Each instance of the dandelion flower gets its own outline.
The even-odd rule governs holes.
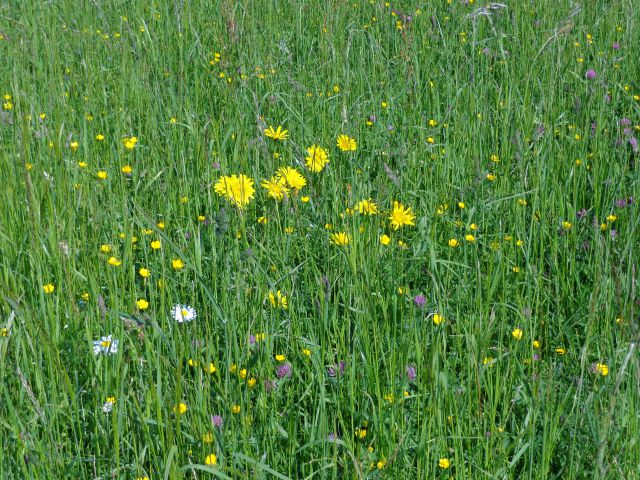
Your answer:
[[[305,160],[306,160],[306,166],[313,172],[317,173],[323,170],[329,161],[328,159],[328,155],[325,149],[316,145],[311,145],[313,146],[307,148],[308,155]]]
[[[280,124],[275,130],[273,126],[270,126],[266,129],[264,131],[265,136],[272,139],[276,141],[284,140],[288,138],[288,130],[284,130]]]
[[[281,308],[286,310],[288,307],[288,300],[286,295],[282,294],[279,289],[275,294],[273,292],[269,292],[269,299],[270,303],[273,308]]]
[[[192,321],[197,317],[197,313],[195,309],[191,306],[185,305],[175,304],[172,309],[172,315],[175,321],[179,323],[188,322]]]
[[[350,241],[350,237],[347,233],[343,232],[336,232],[330,236],[330,242],[335,245],[339,246],[343,246],[348,245]]]
[[[253,197],[255,192],[254,186],[254,181],[250,178],[243,174],[235,175],[228,176],[222,176],[214,186],[215,192],[219,195],[226,198],[227,200],[241,209],[245,208]]]
[[[93,341],[93,351],[96,356],[101,354],[105,355],[109,355],[117,353],[119,341],[112,338],[112,335],[102,337],[98,340]]]
[[[273,198],[278,201],[283,200],[285,196],[287,196],[289,192],[286,181],[283,177],[272,177],[268,180],[264,180],[261,182],[261,186],[266,189],[269,197]]]
[[[355,139],[350,137],[347,135],[339,135],[336,142],[338,148],[342,151],[356,151],[357,147],[357,143]]]
[[[108,175],[106,171],[98,171],[97,174],[97,178],[101,180],[104,180],[108,178]]]
[[[306,185],[306,180],[295,168],[289,167],[282,167],[277,170],[276,175],[277,180],[284,180],[285,184],[289,187],[293,189],[294,191],[298,191]]]
[[[405,208],[400,202],[394,201],[393,206],[389,219],[391,223],[391,227],[395,230],[397,230],[405,225],[415,226],[415,215],[412,211],[410,206]]]
[[[378,207],[376,203],[369,199],[359,201],[355,206],[355,210],[364,215],[376,215],[378,212]]]
[[[148,278],[151,274],[150,270],[146,268],[143,267],[139,269],[139,275],[144,278]]]

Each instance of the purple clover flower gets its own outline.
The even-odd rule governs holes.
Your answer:
[[[282,378],[290,378],[292,374],[292,368],[291,364],[287,363],[286,363],[276,367],[276,376],[281,379]]]
[[[596,78],[596,74],[595,70],[591,69],[588,69],[585,75],[586,79],[591,80]]]

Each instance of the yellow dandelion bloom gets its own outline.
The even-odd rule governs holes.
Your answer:
[[[288,195],[289,191],[286,181],[283,177],[272,177],[268,180],[263,180],[260,185],[267,190],[268,196],[275,199],[279,201],[284,199],[284,197]]]
[[[602,376],[607,376],[609,373],[609,368],[606,364],[602,363],[597,363],[595,366],[595,373]]]
[[[111,256],[107,261],[109,265],[116,266],[120,266],[122,262],[121,260],[114,256]]]
[[[317,173],[323,170],[329,162],[328,157],[326,150],[321,147],[316,145],[311,145],[313,146],[307,148],[308,156],[305,158],[306,162],[306,166],[313,172]]]
[[[348,245],[350,241],[350,237],[347,233],[343,232],[336,232],[330,236],[330,242],[335,245],[339,246],[343,246]]]
[[[388,235],[384,234],[382,235],[381,235],[379,240],[381,245],[389,245],[391,241],[391,239]]]
[[[253,187],[254,181],[250,178],[243,174],[235,175],[236,174],[229,176],[222,176],[214,186],[215,192],[237,206],[238,208],[242,209],[246,207],[254,196],[255,190]]]
[[[264,131],[265,136],[272,139],[276,141],[284,140],[288,138],[288,130],[284,130],[280,124],[275,130],[273,126],[270,126],[266,129]]]
[[[391,223],[391,227],[395,230],[397,230],[405,225],[415,226],[415,214],[412,212],[411,207],[404,207],[404,205],[397,201],[394,201],[392,210],[390,214],[389,219]]]
[[[356,151],[357,147],[357,143],[355,139],[350,137],[347,135],[339,135],[336,142],[338,148],[342,151]]]
[[[282,167],[277,170],[276,174],[276,178],[278,181],[283,180],[287,186],[293,189],[294,191],[298,191],[306,185],[306,180],[295,168],[289,167]]]
[[[376,203],[369,199],[359,201],[355,206],[355,210],[364,215],[376,215],[378,212],[378,207]]]
[[[275,294],[273,292],[269,292],[269,299],[270,303],[273,308],[281,308],[286,310],[288,307],[288,301],[286,295],[282,294],[279,289]]]

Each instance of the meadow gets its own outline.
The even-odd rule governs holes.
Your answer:
[[[5,0],[0,6],[0,474],[2,479],[513,479],[640,479],[640,291],[640,215],[640,8],[631,0],[477,2],[472,0],[385,1],[77,0]]]

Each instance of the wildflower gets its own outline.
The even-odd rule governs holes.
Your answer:
[[[358,427],[360,428],[356,428],[355,432],[354,432],[357,439],[363,440],[365,439],[367,435],[367,431],[366,428],[362,428]]]
[[[307,348],[303,348],[305,349],[302,349],[302,354],[308,357],[312,356],[311,355],[311,350]]]
[[[130,175],[132,172],[132,167],[129,165],[125,165],[121,168],[121,172],[126,175]]]
[[[540,347],[540,342],[538,340],[534,340],[532,345],[534,349],[539,349]]]
[[[241,411],[241,406],[236,404],[234,404],[231,409],[231,412],[234,414],[239,414]]]
[[[276,177],[278,180],[283,179],[287,186],[297,191],[298,191],[306,185],[306,179],[295,169],[291,167],[280,167],[276,173]]]
[[[336,142],[338,148],[342,151],[356,151],[357,147],[357,143],[355,139],[351,138],[347,135],[339,135]]]
[[[108,175],[106,171],[98,171],[97,174],[97,178],[101,180],[104,180],[108,178]]]
[[[286,363],[276,367],[276,376],[281,379],[283,378],[287,378],[291,377],[292,373],[292,368],[291,364],[287,363]]]
[[[613,214],[611,214],[607,216],[606,219],[608,222],[615,222],[617,220],[617,216]]]
[[[498,155],[494,154],[493,153],[490,157],[490,161],[496,163],[500,162],[500,159]]]
[[[391,241],[391,239],[388,235],[384,234],[382,235],[381,235],[379,240],[381,245],[389,245]]]
[[[152,249],[157,250],[161,248],[161,241],[159,240],[153,240],[150,245]]]
[[[283,177],[272,177],[268,180],[264,180],[261,182],[261,186],[266,189],[269,197],[273,198],[278,201],[283,200],[284,197],[288,195],[289,191],[286,181]]]
[[[55,287],[53,284],[49,283],[44,285],[43,284],[43,289],[46,294],[50,294],[54,292],[55,288]]]
[[[121,265],[122,261],[115,257],[116,256],[111,256],[107,261],[108,264],[116,267]]]
[[[214,186],[214,189],[217,194],[224,197],[229,201],[237,206],[241,209],[245,208],[253,197],[255,192],[253,187],[254,181],[243,174],[235,175],[228,176],[222,176]]]
[[[265,136],[274,140],[274,141],[278,141],[287,139],[288,135],[288,130],[284,130],[280,124],[275,130],[273,126],[270,126],[266,129],[264,131]]]
[[[211,453],[212,454],[207,455],[205,459],[205,464],[209,466],[212,466],[217,465],[217,458],[215,454]]]
[[[138,142],[138,138],[134,136],[130,137],[125,137],[123,140],[124,145],[127,150],[133,150]]]
[[[210,432],[206,432],[208,433],[203,434],[202,438],[202,442],[206,444],[209,444],[213,442],[213,434]]]
[[[376,466],[378,470],[382,470],[386,465],[386,459],[383,458],[377,462]]]
[[[69,144],[70,148],[74,151],[78,149],[79,145],[80,144],[76,141],[74,141]]]
[[[185,413],[188,409],[187,405],[184,403],[179,403],[175,405],[173,409],[174,413],[181,415]]]
[[[515,340],[520,341],[522,338],[523,334],[523,330],[519,328],[515,328],[512,332],[512,336],[513,336]]]
[[[212,415],[211,417],[211,421],[214,427],[219,428],[221,429],[223,425],[223,420],[222,416],[218,415]]]
[[[562,227],[566,230],[570,230],[572,227],[572,223],[571,223],[567,221],[563,221],[562,223]]]
[[[441,458],[440,460],[439,458],[438,466],[442,469],[448,469],[450,466],[450,461],[446,458]]]
[[[347,233],[343,232],[335,232],[337,233],[333,233],[330,237],[330,242],[335,245],[339,246],[343,246],[348,245],[350,241],[350,237]]]
[[[151,274],[150,270],[146,268],[142,267],[139,270],[139,275],[143,278],[148,278]]]
[[[272,308],[281,308],[285,310],[288,308],[288,300],[286,295],[282,294],[279,289],[275,294],[270,291],[269,294],[269,300],[271,304]]]
[[[361,214],[368,215],[374,215],[378,213],[378,207],[376,203],[369,199],[359,201],[356,205],[354,209]]]
[[[193,320],[198,316],[196,311],[193,307],[186,305],[175,304],[172,309],[172,315],[175,321],[179,323],[188,322]]]
[[[104,413],[109,413],[111,412],[113,407],[116,402],[116,398],[113,396],[109,396],[111,397],[108,397],[103,405],[102,409]]]
[[[434,313],[433,316],[433,322],[435,325],[439,325],[445,321],[445,317],[438,313]]]
[[[416,367],[413,365],[407,365],[406,368],[406,372],[408,381],[413,381],[416,379],[417,375]]]
[[[423,295],[419,294],[414,297],[413,301],[415,305],[416,306],[420,308],[424,307],[424,306],[426,302],[426,297]]]
[[[180,270],[180,269],[184,268],[185,264],[184,263],[181,259],[173,259],[172,262],[172,268],[176,270]]]
[[[586,79],[591,80],[596,78],[596,74],[595,70],[591,69],[589,69],[585,74]]]
[[[410,207],[405,208],[404,205],[397,201],[394,201],[392,210],[390,214],[389,219],[391,223],[391,227],[395,230],[397,230],[405,225],[415,226],[415,215],[412,211]]]
[[[96,356],[100,354],[109,355],[117,353],[119,341],[115,339],[112,339],[112,335],[102,337],[98,340],[93,341],[93,351]]]
[[[210,374],[212,374],[216,373],[217,369],[214,363],[210,362],[209,365],[208,370]]]
[[[136,305],[139,310],[146,310],[149,306],[149,302],[144,299],[139,299],[136,301]]]
[[[555,349],[555,353],[557,353],[559,355],[565,355],[566,353],[566,349],[562,347],[558,347]]]
[[[453,248],[458,247],[460,242],[457,239],[453,238],[448,241],[448,245]]]
[[[486,176],[486,178],[487,180],[492,182],[496,180],[496,175],[492,173],[488,173]]]
[[[470,234],[466,234],[468,235],[465,235],[465,240],[468,242],[475,242],[475,238],[474,235]]]
[[[306,162],[306,166],[313,172],[317,173],[323,170],[329,161],[328,159],[328,155],[325,149],[314,144],[310,147],[307,148],[308,157],[305,158]]]
[[[607,376],[609,373],[609,368],[606,364],[602,363],[597,363],[594,367],[594,373],[595,373],[602,376]]]

